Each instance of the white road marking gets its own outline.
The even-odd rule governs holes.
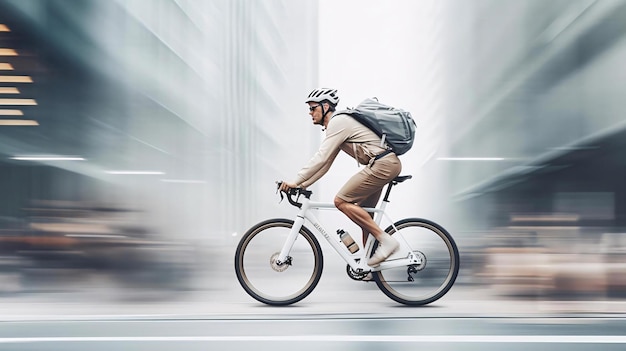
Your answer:
[[[0,338],[0,344],[25,343],[91,342],[195,342],[199,341],[214,342],[300,342],[304,341],[311,342],[395,342],[404,343],[409,342],[432,343],[555,343],[578,344],[626,344],[626,335],[411,335],[407,336],[401,335],[301,335],[299,336],[152,336],[118,337],[114,336],[102,337],[18,337]]]

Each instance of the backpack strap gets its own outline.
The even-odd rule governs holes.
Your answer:
[[[372,158],[371,159],[369,163],[369,167],[371,168],[376,160],[378,160],[393,152],[393,150],[389,149],[386,150]]]

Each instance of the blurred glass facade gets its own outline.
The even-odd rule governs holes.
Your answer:
[[[448,113],[447,154],[439,158],[448,164],[449,184],[454,194],[467,245],[477,247],[476,256],[466,250],[468,262],[479,266],[477,275],[510,293],[519,294],[594,296],[626,296],[625,262],[626,196],[624,185],[626,162],[622,154],[626,135],[623,63],[626,59],[626,2],[609,0],[593,1],[484,1],[447,2],[447,21],[456,25],[446,27]]]
[[[177,237],[214,236],[242,229],[239,223],[250,223],[262,209],[241,205],[255,200],[281,176],[286,154],[311,153],[313,132],[290,130],[298,120],[293,111],[300,111],[306,116],[301,97],[316,83],[316,5],[309,1],[295,5],[285,1],[153,1],[82,1],[68,8],[63,1],[3,1],[2,19],[12,31],[2,33],[2,46],[16,48],[20,56],[8,57],[15,68],[11,75],[31,75],[34,83],[20,85],[21,95],[36,99],[38,105],[22,108],[24,117],[38,120],[39,127],[1,127],[3,166],[10,175],[25,172],[42,174],[31,183],[39,183],[42,189],[17,190],[15,182],[2,181],[13,193],[4,204],[4,215],[13,215],[30,199],[95,200],[118,201],[159,214],[151,220],[172,229]],[[82,157],[84,161],[28,161],[6,160],[17,155],[72,155]],[[126,171],[147,171],[156,173],[144,175],[122,174]],[[58,168],[66,171],[52,171],[47,168]]]

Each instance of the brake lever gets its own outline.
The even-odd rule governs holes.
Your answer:
[[[285,195],[286,195],[290,203],[291,204],[295,206],[298,204],[299,198],[302,194],[301,190],[303,189],[301,188],[290,188],[288,192],[281,191],[280,188],[283,182],[281,181],[276,181],[277,187],[277,193],[280,193],[281,200],[278,202],[281,203],[284,199]],[[296,195],[296,199],[295,202],[292,198],[293,195]]]
[[[282,185],[282,181],[276,181],[277,186],[276,191],[277,194],[279,194],[281,199],[280,198],[279,205],[284,200],[284,196],[282,191],[280,191],[280,186]]]

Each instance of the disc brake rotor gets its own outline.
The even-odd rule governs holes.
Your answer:
[[[417,265],[413,265],[413,266],[417,271],[421,271],[422,270],[426,267],[427,261],[425,254],[423,252],[419,251],[415,250],[417,251],[413,251],[413,255],[414,254],[421,259],[421,263]]]
[[[281,264],[283,265],[278,265],[276,262],[280,252],[275,252],[270,258],[270,265],[273,270],[277,272],[282,272],[286,270],[289,266],[289,264],[285,263]]]

